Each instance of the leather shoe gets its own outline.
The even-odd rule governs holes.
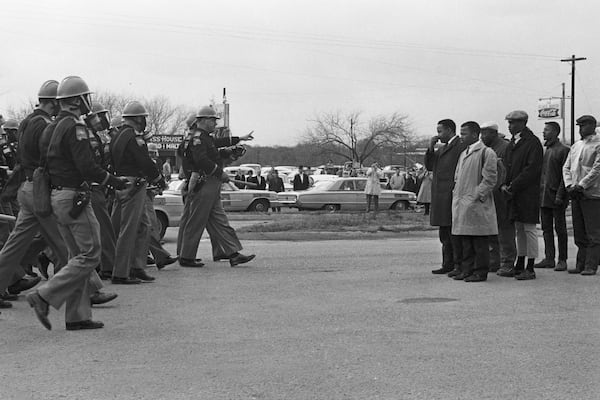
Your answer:
[[[125,278],[121,277],[112,277],[111,280],[112,284],[120,284],[127,285],[136,284],[140,284],[142,281],[140,279],[128,277]]]
[[[38,276],[34,278],[23,278],[18,281],[12,285],[8,287],[8,292],[11,294],[18,294],[22,292],[30,289],[37,285],[41,280],[42,278]]]
[[[237,266],[237,265],[246,263],[254,259],[256,255],[252,254],[247,256],[240,253],[236,254],[238,255],[232,257],[229,259],[230,263],[230,266],[233,267]]]
[[[514,277],[516,274],[516,272],[514,268],[501,267],[497,272],[496,274],[499,276],[506,277]]]
[[[149,275],[148,275],[144,269],[135,269],[131,270],[130,275],[132,278],[136,278],[142,281],[143,282],[151,282],[155,280],[156,278]]]
[[[584,269],[581,273],[581,275],[588,276],[596,275],[596,271],[592,269]]]
[[[445,274],[446,274],[454,270],[454,268],[442,267],[442,268],[435,270],[430,271],[434,274],[440,274],[438,275]]]
[[[534,263],[534,268],[538,269],[547,268],[553,268],[555,267],[555,263],[554,260],[544,259],[539,262],[535,264]]]
[[[161,263],[156,263],[156,265],[159,270],[178,261],[178,257],[169,256]]]
[[[515,279],[518,280],[531,280],[536,279],[536,275],[534,271],[531,271],[525,270],[520,273],[516,275],[515,274]]]
[[[193,267],[200,268],[204,266],[204,263],[200,262],[199,259],[191,259],[179,258],[179,265],[183,267]]]
[[[470,276],[470,274],[463,272],[462,272],[457,275],[456,275],[451,279],[458,280],[463,280],[469,276]]]
[[[6,289],[3,294],[0,294],[0,300],[10,301],[14,301],[18,300],[18,295],[14,294],[10,294]]]
[[[487,275],[472,274],[464,279],[465,282],[482,282],[487,280]]]
[[[567,269],[567,264],[566,260],[559,260],[557,263],[555,269],[554,267],[554,271],[566,271]]]
[[[215,256],[217,257],[213,257],[213,261],[217,262],[223,260],[227,260],[230,258],[226,256]]]
[[[448,273],[447,276],[452,278],[453,277],[458,275],[462,272],[461,271],[457,269],[454,269]]]
[[[500,266],[498,265],[493,265],[495,266],[490,266],[489,268],[489,272],[493,272],[493,273],[497,272],[500,268]]]
[[[101,280],[110,280],[112,277],[112,271],[100,271],[99,274],[99,278],[100,276]]]
[[[48,318],[49,310],[49,306],[47,302],[41,297],[37,291],[30,293],[26,296],[26,300],[33,309],[38,319],[46,329],[51,330],[51,324]]]
[[[572,269],[568,269],[568,273],[571,274],[580,274],[582,273],[582,269],[578,267],[576,267]]]
[[[149,256],[147,256],[147,265],[152,265],[156,264],[155,259],[153,257]]]
[[[107,303],[117,298],[119,294],[113,293],[104,293],[100,291],[96,291],[95,293],[90,296],[90,301],[92,305],[98,305]]]
[[[86,321],[70,322],[66,322],[66,330],[75,330],[96,329],[103,328],[104,324],[103,323],[99,321],[85,320]]]
[[[9,301],[1,300],[0,298],[0,309],[3,309],[12,308],[12,303],[8,302]]]

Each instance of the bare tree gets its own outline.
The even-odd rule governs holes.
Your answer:
[[[32,112],[36,106],[37,103],[38,102],[30,98],[24,103],[19,106],[12,106],[7,109],[7,115],[4,116],[5,119],[14,119],[19,122]]]
[[[366,159],[381,148],[399,146],[406,142],[411,135],[408,117],[397,112],[386,116],[378,116],[371,119],[366,123],[362,123],[358,112],[346,114],[337,113],[324,113],[319,115],[312,121],[312,125],[308,127],[304,137],[304,142],[317,145],[325,152],[343,157],[348,160],[362,165]]]

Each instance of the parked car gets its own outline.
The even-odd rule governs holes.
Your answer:
[[[222,184],[221,193],[222,204],[225,211],[256,211],[265,212],[272,207],[276,207],[280,205],[277,197],[277,193],[271,191],[247,189],[241,190],[231,183],[227,182]],[[157,195],[154,200],[154,206],[157,217],[160,224],[160,231],[161,239],[164,235],[167,227],[174,227],[179,226],[180,221],[183,210],[183,203],[181,191],[185,181],[176,180],[169,183],[169,187],[161,195]]]
[[[340,210],[357,211],[361,211],[366,209],[366,198],[364,191],[366,184],[366,178],[338,178],[334,180],[317,182],[315,186],[306,191],[288,192],[283,192],[278,194],[278,198],[282,206],[295,207],[301,210],[327,210],[332,212]],[[379,209],[406,210],[416,205],[416,196],[414,193],[400,190],[388,190],[383,188],[379,197]]]

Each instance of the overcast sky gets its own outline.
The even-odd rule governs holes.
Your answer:
[[[221,98],[222,88],[226,87],[231,110],[231,125],[235,135],[255,131],[255,145],[295,145],[315,114],[324,111],[361,111],[364,119],[397,111],[409,116],[416,135],[434,135],[437,120],[450,117],[457,122],[496,120],[506,133],[505,114],[516,108],[529,112],[533,131],[539,133],[544,124],[536,119],[538,97],[560,96],[562,81],[570,92],[570,64],[559,61],[573,54],[589,58],[577,64],[577,115],[590,113],[600,117],[599,36],[600,1],[437,0],[433,1],[282,0],[222,1],[51,1],[20,0],[3,3],[0,46],[3,62],[0,66],[0,112],[23,104],[35,96],[42,81],[73,75],[82,76],[92,88],[149,97],[163,93],[175,103],[198,107]]]

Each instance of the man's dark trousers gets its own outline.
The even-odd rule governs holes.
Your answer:
[[[452,228],[451,226],[439,226],[439,238],[442,245],[442,267],[447,270],[450,271],[454,269],[458,269],[460,265],[462,257],[462,245],[460,237],[451,234]]]
[[[541,225],[543,232],[543,236],[545,248],[545,260],[555,260],[556,253],[553,230],[556,230],[558,242],[558,260],[567,261],[567,255],[568,239],[567,232],[566,219],[565,215],[566,207],[560,206],[555,208],[545,207],[541,207],[540,211],[541,221]]]

